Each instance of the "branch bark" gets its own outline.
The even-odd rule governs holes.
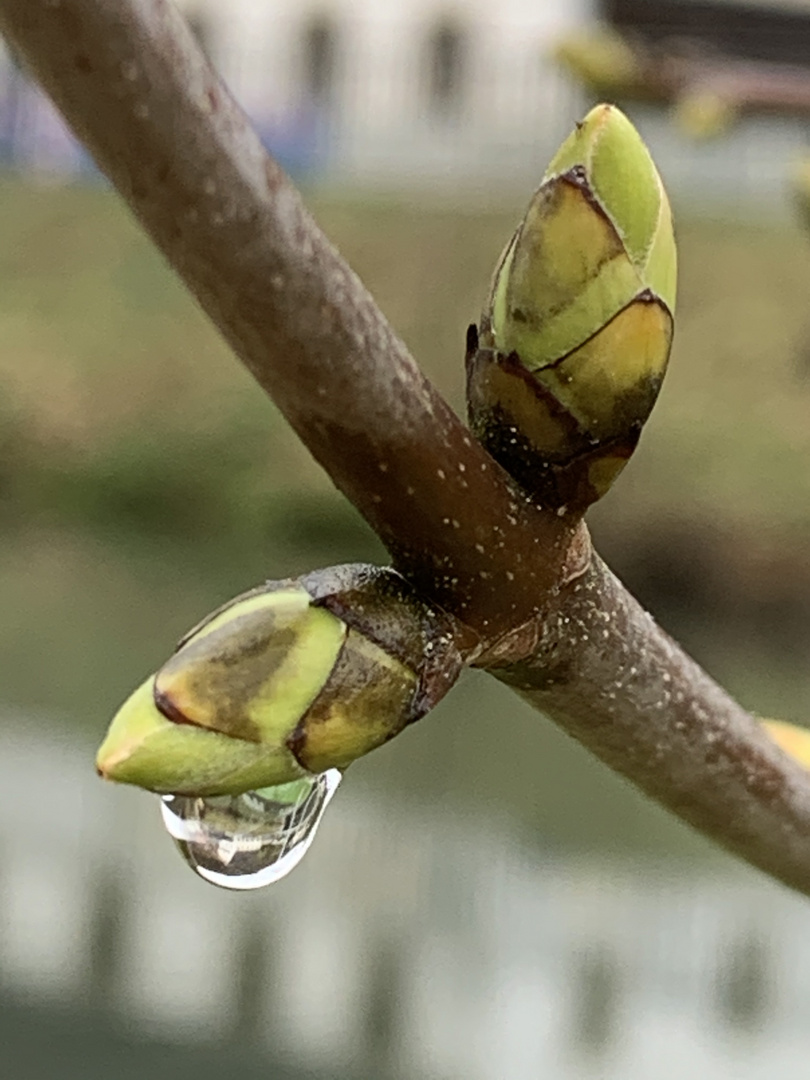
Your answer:
[[[810,777],[766,736],[761,727],[669,639],[592,553],[583,522],[533,505],[473,439],[419,370],[362,285],[307,214],[294,187],[265,152],[245,117],[209,66],[178,13],[166,0],[0,0],[0,25],[198,300],[334,481],[380,534],[399,568],[421,593],[455,617],[458,643],[469,662],[486,667],[664,805],[753,864],[810,895]]]

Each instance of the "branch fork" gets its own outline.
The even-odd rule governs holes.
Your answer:
[[[428,382],[365,289],[315,225],[291,183],[265,153],[244,115],[208,64],[178,12],[165,0],[0,0],[0,26],[191,291],[330,476],[376,530],[392,554],[394,566],[422,605],[447,620],[451,649],[463,660],[487,668],[662,804],[733,852],[810,896],[810,778],[794,741],[789,757],[759,722],[743,710],[667,637],[593,553],[582,520],[583,507],[565,510],[521,488],[472,436]],[[614,230],[631,256],[621,269],[626,278],[653,264],[663,205],[660,197],[626,218],[636,193],[610,183],[608,141],[595,140],[592,176],[601,208],[613,206]],[[528,360],[522,340],[514,349],[537,377],[545,379],[543,355]],[[575,347],[594,340],[608,323],[598,318]],[[592,124],[616,136],[615,118],[595,117]],[[507,304],[505,322],[491,321],[499,334],[516,314]],[[606,318],[612,319],[634,299],[629,293]]]

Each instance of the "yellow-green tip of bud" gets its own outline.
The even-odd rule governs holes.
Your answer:
[[[637,130],[621,110],[612,105],[603,104],[593,108],[562,145],[547,169],[544,182],[578,167],[584,171],[585,182],[619,235],[644,287],[648,288],[669,307],[671,314],[675,309],[677,260],[670,207],[663,184],[647,148]]]
[[[313,607],[308,592],[299,586],[241,599],[193,632],[164,666],[133,693],[114,718],[97,757],[97,768],[103,777],[166,793],[221,794],[288,782],[306,774],[287,743],[299,721],[328,680],[346,637],[346,625],[324,608]]]
[[[472,427],[480,439],[523,486],[552,501],[582,506],[603,494],[629,456],[655,400],[669,358],[675,305],[677,260],[670,207],[661,179],[637,130],[617,107],[599,104],[576,127],[557,152],[497,268],[481,326],[480,344],[493,358],[468,362],[468,397]],[[508,447],[521,444],[522,463]],[[562,473],[575,458],[580,463],[565,477]]]
[[[517,352],[524,366],[535,371],[556,362],[588,338],[640,294],[650,292],[674,315],[676,291],[677,260],[671,213],[666,193],[648,150],[633,125],[617,107],[605,104],[594,107],[559,148],[506,252],[492,284],[490,323],[495,347],[503,353]]]
[[[196,795],[234,794],[302,777],[305,773],[283,747],[267,748],[207,730],[171,721],[156,707],[154,692],[155,679],[153,675],[133,693],[116,714],[96,757],[97,770],[103,778],[121,783],[132,784],[154,792]]]

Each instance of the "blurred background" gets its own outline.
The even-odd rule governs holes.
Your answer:
[[[384,560],[386,555],[225,347],[10,54],[0,62],[0,1045],[5,1074],[20,1080],[115,1077],[474,1080],[553,1078],[806,1078],[810,1038],[810,905],[717,851],[635,793],[494,680],[471,672],[430,718],[351,768],[303,865],[286,881],[254,895],[228,895],[195,878],[175,853],[150,795],[103,785],[93,774],[93,752],[114,709],[206,611],[258,582],[341,561]],[[189,22],[274,152],[302,185],[315,216],[361,275],[431,378],[461,412],[464,328],[478,317],[491,271],[556,145],[595,99],[622,103],[647,137],[674,201],[681,253],[680,309],[670,374],[634,460],[590,520],[600,551],[668,630],[753,711],[800,722],[808,716],[810,616],[810,256],[802,156],[810,140],[810,1],[800,0],[401,0],[185,2]]]

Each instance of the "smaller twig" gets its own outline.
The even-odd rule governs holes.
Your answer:
[[[743,60],[706,50],[700,43],[681,38],[672,41],[664,40],[653,45],[637,37],[625,37],[612,32],[607,35],[595,33],[562,41],[557,51],[558,58],[596,92],[628,100],[645,100],[676,105],[689,98],[710,95],[723,101],[735,114],[765,112],[803,116],[810,116],[810,72],[799,66]]]

